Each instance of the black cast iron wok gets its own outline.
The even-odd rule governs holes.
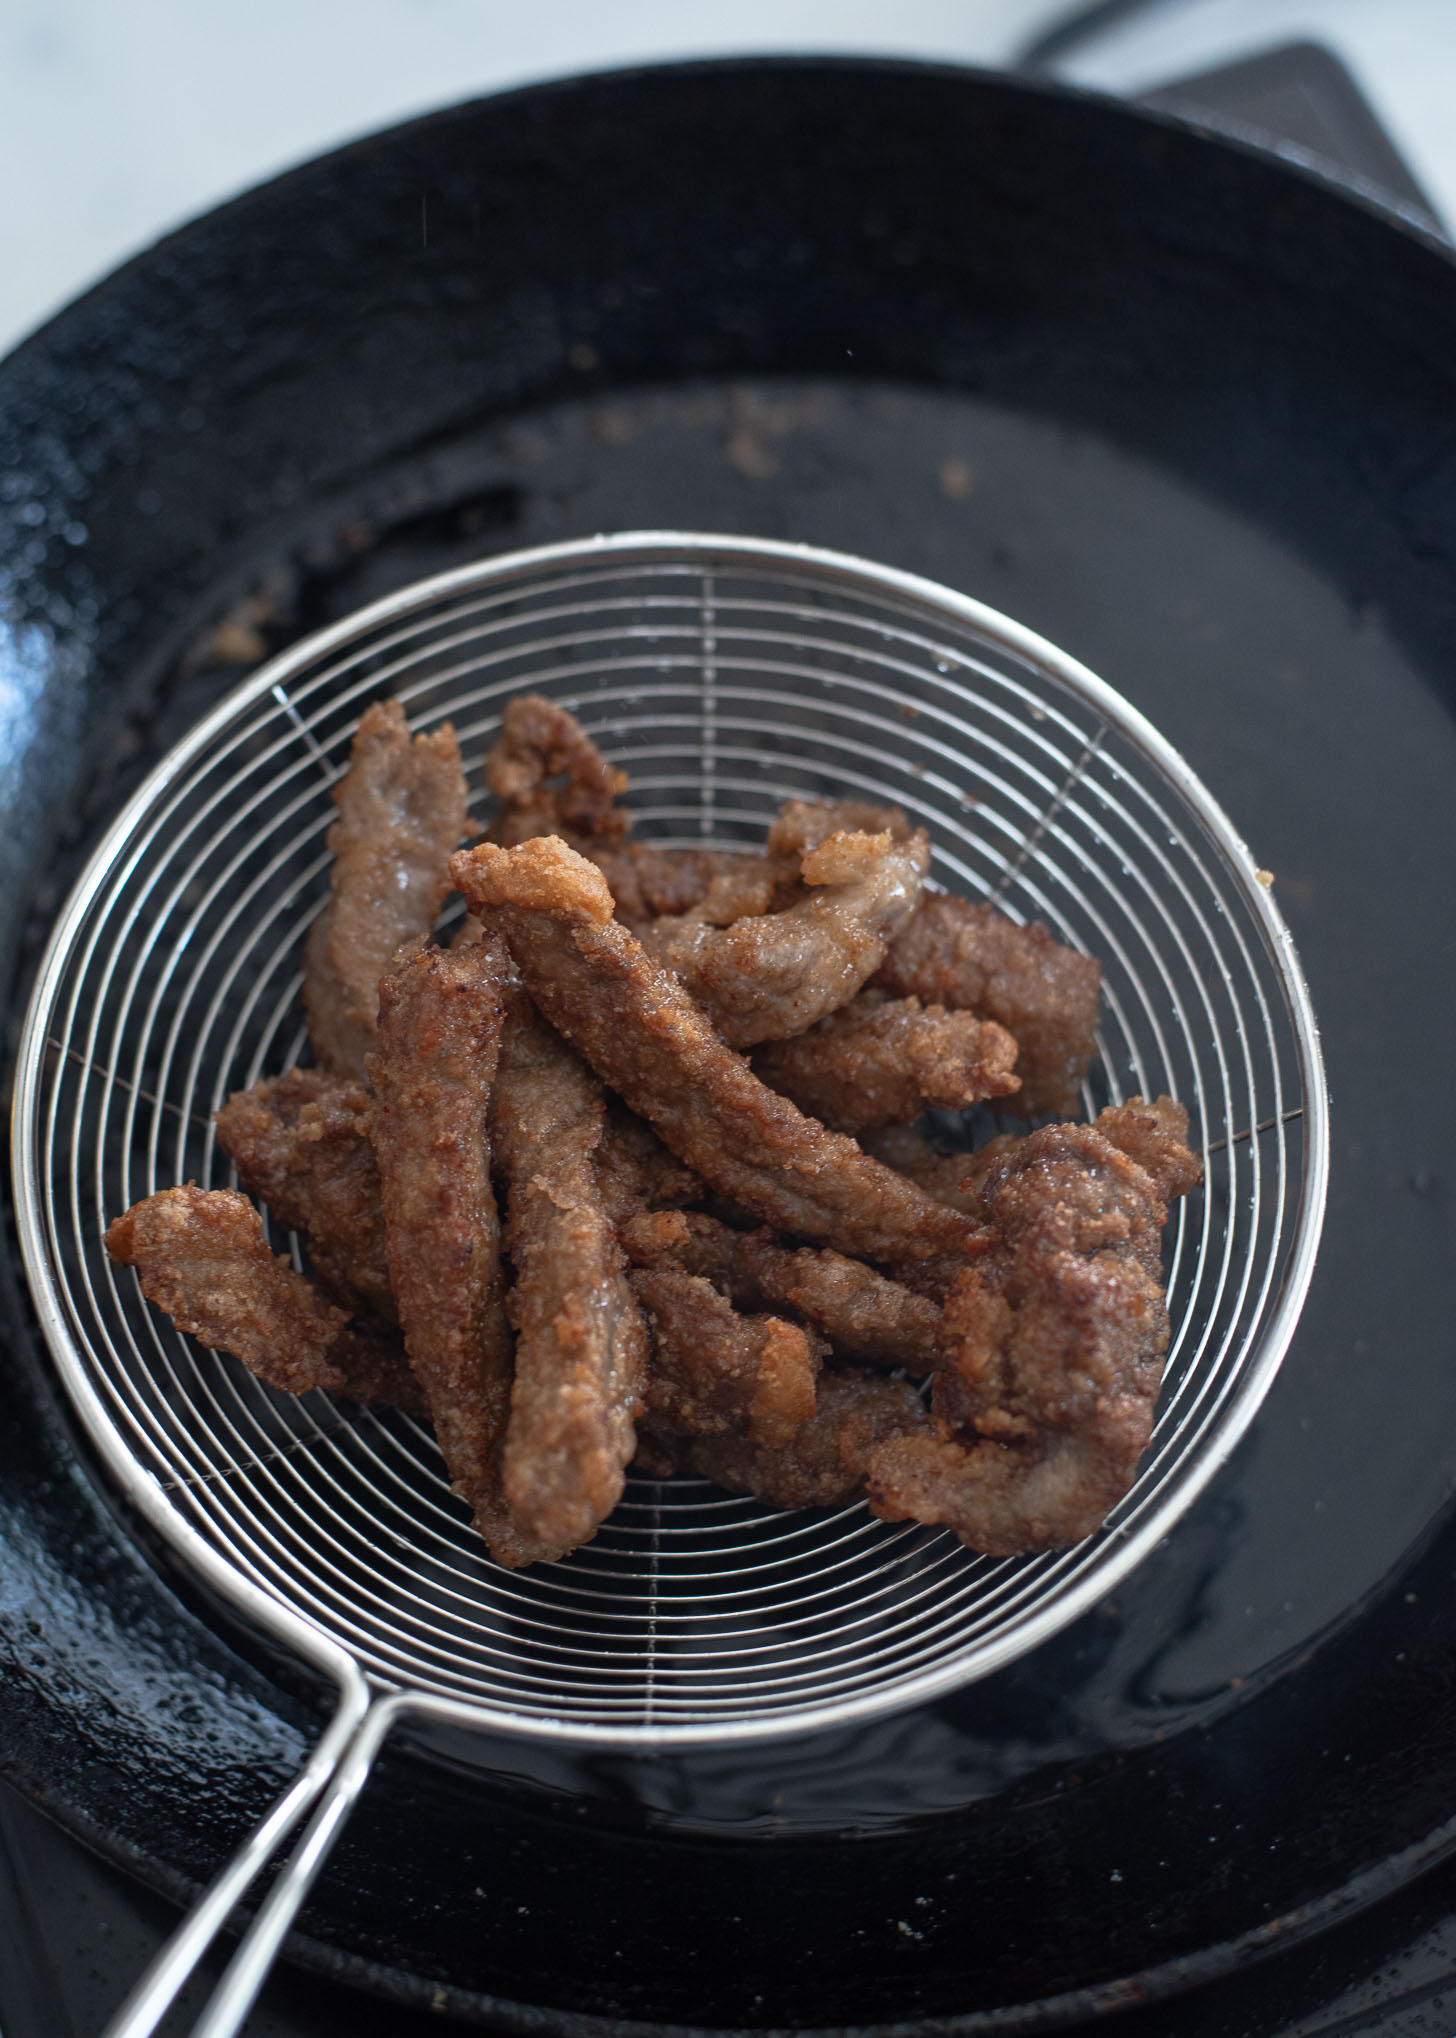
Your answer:
[[[435,116],[305,168],[165,241],[59,318],[1,367],[0,925],[18,990],[81,852],[149,763],[252,659],[396,584],[479,553],[600,528],[678,526],[810,539],[927,573],[1004,608],[1107,675],[1179,745],[1275,874],[1321,1017],[1337,1118],[1332,1196],[1320,1269],[1293,1349],[1250,1442],[1117,1600],[1008,1673],[920,1713],[773,1754],[569,1760],[476,1740],[417,1742],[390,1752],[307,1911],[298,1957],[379,1990],[509,2028],[602,2030],[602,2019],[695,2026],[1053,2028],[1183,1989],[1348,1915],[1438,1862],[1456,1844],[1456,1536],[1449,1519],[1456,1464],[1449,1015],[1456,1003],[1456,269],[1437,243],[1312,179],[1152,115],[1002,79],[912,66],[777,62],[668,69],[553,86]],[[174,1574],[96,1480],[51,1386],[9,1255],[0,1449],[0,1755],[8,1776],[98,1846],[178,1898],[206,1879],[317,1731],[317,1693]]]

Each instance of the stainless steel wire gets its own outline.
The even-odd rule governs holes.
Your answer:
[[[1316,1030],[1287,930],[1242,841],[1181,760],[1118,695],[1052,647],[972,601],[889,570],[791,545],[649,533],[561,546],[482,563],[393,596],[257,672],[169,756],[115,824],[60,919],[26,1024],[17,1081],[14,1156],[22,1249],[62,1380],[111,1466],[156,1525],[248,1614],[334,1672],[404,1704],[526,1734],[629,1745],[760,1736],[850,1721],[948,1689],[1031,1648],[1111,1589],[1198,1493],[1251,1419],[1286,1345],[1312,1270],[1325,1194],[1326,1103]],[[228,1093],[300,1054],[299,954],[326,887],[330,793],[362,707],[393,693],[418,728],[453,719],[468,759],[490,743],[506,700],[527,688],[562,700],[630,779],[636,831],[667,843],[753,844],[790,795],[894,800],[931,832],[935,880],[1099,956],[1106,975],[1099,1052],[1083,1105],[1168,1092],[1187,1105],[1208,1179],[1175,1213],[1167,1259],[1173,1336],[1155,1435],[1134,1487],[1099,1534],[1071,1551],[993,1562],[915,1524],[880,1524],[859,1507],[792,1516],[692,1481],[635,1481],[595,1541],[563,1563],[512,1575],[494,1567],[447,1488],[430,1433],[402,1416],[276,1394],[160,1322],[100,1248],[103,1225],[133,1199],[177,1182],[229,1183],[209,1120]]]

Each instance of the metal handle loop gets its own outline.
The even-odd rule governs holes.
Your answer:
[[[240,1943],[194,2029],[193,2038],[233,2038],[248,2013],[281,1945],[363,1786],[381,1742],[402,1709],[399,1700],[373,1701],[362,1678],[341,1687],[339,1707],[303,1770],[251,1834],[149,1966],[105,2032],[104,2038],[150,2038],[240,1901],[284,1841],[315,1804],[314,1816]]]

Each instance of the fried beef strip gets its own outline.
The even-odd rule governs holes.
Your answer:
[[[980,1221],[984,1216],[979,1187],[993,1162],[1020,1143],[1020,1135],[999,1135],[974,1151],[947,1150],[936,1145],[915,1126],[899,1125],[870,1131],[862,1136],[866,1149],[897,1172],[909,1177],[937,1200]]]
[[[712,927],[726,927],[745,915],[766,913],[777,899],[777,875],[758,851],[736,852],[693,847],[671,848],[630,840],[613,845],[587,840],[571,844],[597,864],[615,897],[618,917],[638,931],[659,916],[682,917]],[[796,864],[793,894],[798,896]]]
[[[984,1099],[1009,1097],[1020,1085],[1014,1069],[1018,1043],[999,1024],[936,1006],[922,1007],[916,998],[890,1000],[876,990],[863,990],[847,1004],[795,1038],[765,1043],[751,1058],[759,1078],[832,1129],[857,1136],[884,1126],[909,1123],[931,1105],[957,1111]]]
[[[838,832],[889,833],[895,843],[905,845],[917,835],[899,806],[886,806],[855,800],[810,800],[794,798],[783,802],[768,832],[765,857],[778,873],[781,881],[791,879],[804,855]]]
[[[876,835],[840,831],[805,851],[800,868],[805,885],[815,888],[785,911],[749,914],[722,928],[692,916],[659,918],[642,929],[643,943],[708,1013],[729,1045],[741,1048],[797,1034],[846,1003],[882,963],[891,942],[915,912],[929,860],[928,842],[922,833],[898,845],[887,831]]]
[[[1136,1099],[1091,1125],[1050,1125],[1016,1142],[989,1167],[979,1194],[998,1239],[991,1251],[957,1277],[945,1306],[945,1362],[934,1383],[935,1435],[892,1440],[872,1454],[870,1504],[883,1518],[944,1522],[970,1547],[995,1556],[1060,1547],[1092,1534],[1129,1487],[1150,1435],[1168,1329],[1159,1258],[1167,1195],[1191,1188],[1202,1170],[1184,1145],[1186,1115],[1166,1098],[1148,1107]]]
[[[555,839],[545,838],[508,851],[489,844],[454,857],[451,871],[473,910],[505,939],[535,1003],[629,1106],[652,1123],[666,1144],[715,1189],[776,1228],[882,1264],[909,1284],[932,1290],[946,1284],[972,1244],[972,1226],[863,1152],[851,1139],[828,1131],[769,1090],[722,1040],[681,987],[612,916],[612,898],[597,868]]]
[[[626,836],[630,824],[628,815],[614,803],[627,786],[627,775],[610,767],[570,711],[541,695],[520,695],[509,701],[502,715],[500,734],[484,760],[485,781],[498,802],[488,839],[510,847],[540,835],[554,833],[571,842],[615,843]]]
[[[685,1436],[655,1431],[647,1438],[639,1467],[648,1477],[693,1472],[731,1491],[747,1492],[773,1506],[790,1509],[840,1505],[863,1497],[870,1463],[876,1451],[892,1440],[929,1433],[930,1421],[913,1387],[902,1381],[848,1370],[824,1373],[819,1380],[817,1411],[781,1445],[764,1445],[733,1431],[707,1436]]]
[[[361,1080],[376,1024],[379,980],[400,945],[429,932],[449,886],[445,863],[466,830],[466,788],[453,729],[448,725],[411,741],[402,707],[393,700],[371,705],[362,716],[353,741],[350,765],[332,794],[340,811],[326,838],[334,856],[331,897],[311,929],[304,964],[304,998],[310,1038],[320,1063],[335,1074]]]
[[[389,1277],[379,1174],[370,1135],[370,1098],[362,1085],[321,1070],[294,1068],[230,1096],[215,1118],[219,1141],[234,1163],[245,1187],[266,1203],[273,1217],[302,1237],[317,1276],[334,1298],[351,1311],[366,1306],[390,1323],[397,1320]]]
[[[294,1395],[321,1388],[364,1402],[383,1402],[422,1416],[425,1402],[396,1335],[379,1325],[355,1325],[283,1257],[270,1252],[256,1207],[238,1192],[189,1186],[162,1191],[138,1202],[108,1226],[103,1241],[111,1259],[136,1269],[144,1295],[171,1318],[177,1329],[234,1356],[267,1385]]]
[[[499,1221],[491,1185],[487,1111],[512,973],[501,944],[488,939],[447,953],[425,946],[405,951],[381,983],[378,1034],[367,1068],[375,1093],[373,1136],[381,1180],[390,1278],[411,1363],[424,1388],[448,1474],[498,1561],[511,1567],[559,1554],[520,1532],[502,1492],[502,1461],[512,1386],[512,1338],[505,1307]]]
[[[671,1432],[699,1435],[740,1432],[756,1443],[783,1445],[815,1411],[817,1375],[825,1347],[801,1327],[775,1317],[740,1314],[709,1281],[664,1264],[633,1267],[630,1280],[651,1332],[652,1358],[647,1377],[647,1406],[650,1422]]]
[[[915,838],[902,810],[859,801],[788,800],[770,830],[765,854],[659,849],[627,840],[628,819],[613,803],[624,784],[565,710],[534,696],[509,707],[488,777],[503,802],[490,838],[511,846],[552,832],[600,864],[617,904],[618,917],[651,940],[660,958],[689,973],[690,990],[715,1012],[715,985],[706,961],[715,952],[706,930],[803,905],[798,865],[838,831],[887,832],[901,849]],[[1080,1088],[1094,1052],[1101,977],[1098,962],[1056,942],[1039,922],[1021,926],[990,906],[937,894],[924,896],[917,911],[893,935],[875,981],[886,994],[971,1013],[1003,1026],[1019,1043],[1017,1116],[1067,1115],[1076,1110]],[[549,773],[568,773],[565,793],[547,787]],[[746,948],[740,965],[751,963],[751,938],[739,935]],[[652,929],[653,917],[687,923]]]
[[[1190,1192],[1203,1180],[1203,1164],[1187,1145],[1188,1117],[1186,1109],[1165,1095],[1149,1102],[1135,1095],[1119,1106],[1107,1106],[1094,1122],[1094,1130],[1146,1171],[1165,1204]]]
[[[915,996],[925,1002],[973,1012],[1006,1028],[1016,1038],[1021,1089],[1014,1102],[1002,1107],[1028,1118],[1052,1112],[1065,1116],[1077,1109],[1082,1082],[1094,1053],[1102,971],[1096,960],[1057,943],[1038,921],[1021,927],[989,905],[929,893],[898,937],[873,982],[891,997]]]
[[[627,787],[627,774],[612,768],[569,710],[541,695],[513,698],[503,713],[500,735],[485,761],[485,778],[498,803],[487,839],[508,847],[551,833],[599,864],[607,876],[621,919],[632,924],[694,910],[714,924],[726,925],[746,913],[766,911],[774,884],[758,852],[733,853],[701,848],[669,849],[629,840],[630,816],[616,802]]]
[[[506,1248],[516,1276],[506,1306],[517,1337],[503,1476],[505,1498],[524,1537],[563,1552],[589,1540],[620,1497],[626,1464],[632,1459],[647,1362],[647,1335],[594,1165],[607,1123],[602,1087],[565,1042],[540,1020],[519,988],[509,1003],[491,1101],[490,1123],[494,1157],[507,1185]]]
[[[788,1308],[805,1318],[825,1336],[837,1357],[895,1365],[915,1374],[929,1371],[937,1364],[941,1317],[935,1303],[834,1250],[785,1246],[768,1231],[738,1232],[709,1214],[639,1210],[623,1228],[623,1244],[634,1263],[672,1266],[709,1280],[740,1309]]]
[[[803,900],[802,858],[838,832],[889,834],[897,848],[911,843],[914,834],[902,810],[862,801],[786,801],[770,829],[765,850],[725,851],[695,847],[665,848],[629,839],[612,847],[587,839],[574,841],[560,829],[555,831],[599,865],[617,902],[617,916],[637,932],[655,916],[677,916],[724,928],[745,916],[785,910]]]
[[[599,1189],[612,1222],[621,1229],[639,1212],[699,1203],[708,1193],[705,1182],[666,1148],[648,1124],[615,1100],[608,1100],[606,1128],[595,1157]]]

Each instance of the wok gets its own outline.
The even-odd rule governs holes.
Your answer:
[[[1453,699],[1456,639],[1456,275],[1441,245],[1368,203],[1166,118],[1011,80],[931,67],[783,61],[670,68],[551,86],[433,116],[302,169],[164,241],[61,316],[3,365],[3,940],[16,994],[85,848],[158,754],[260,655],[427,570],[596,528],[693,527],[810,540],[932,575],[1015,615],[1106,675],[1179,746],[1274,874],[1322,1022],[1337,1125],[1326,1243],[1300,1331],[1254,1433],[1202,1501],[1111,1602],[998,1678],[883,1724],[754,1753],[574,1757],[437,1732],[391,1749],[310,1904],[294,1956],[340,1978],[506,2029],[853,2027],[1052,2029],[1184,1989],[1336,1922],[1440,1862],[1456,1838],[1452,1303]],[[31,1798],[171,1897],[197,1890],[318,1733],[322,1694],[170,1566],[107,1488],[57,1402],[11,1253],[5,1263],[0,1760]]]

